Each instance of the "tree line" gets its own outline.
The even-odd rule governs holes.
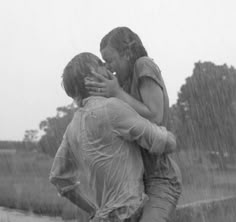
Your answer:
[[[218,153],[223,155],[224,152],[236,153],[236,71],[234,67],[229,67],[226,65],[216,65],[211,62],[195,62],[192,75],[188,77],[183,85],[181,86],[176,104],[172,105],[170,109],[170,115],[169,128],[176,134],[177,138],[178,150],[200,150]],[[57,112],[56,116],[47,118],[39,123],[39,129],[44,132],[43,136],[36,142],[39,150],[52,156],[54,156],[59,146],[66,128],[71,119],[76,108],[73,104],[66,106],[57,108]],[[37,140],[37,130],[26,130],[24,140],[33,142]]]

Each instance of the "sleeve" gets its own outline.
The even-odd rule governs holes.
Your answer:
[[[147,57],[143,57],[139,59],[138,59],[136,63],[135,64],[135,75],[137,79],[138,84],[139,83],[141,82],[143,78],[147,77],[152,79],[153,80],[163,89],[164,89],[164,83],[162,78],[160,69],[159,68],[154,62],[151,58]]]
[[[69,190],[68,186],[75,186],[76,182],[76,166],[75,161],[71,152],[69,148],[69,144],[67,140],[66,132],[63,137],[63,139],[59,148],[58,149],[54,159],[52,167],[50,172],[50,176],[49,178],[51,183],[52,183],[56,186],[58,190],[61,195],[68,190]]]
[[[161,127],[140,116],[137,112],[124,102],[118,99],[114,98],[112,102],[107,105],[107,109],[108,115],[112,124],[112,129],[114,133],[121,137],[125,140],[132,141],[136,141],[139,145],[145,149],[149,150],[149,152],[161,154],[164,152],[167,140],[167,131],[165,127]]]
[[[52,167],[50,173],[49,179],[52,184],[55,185],[58,191],[59,195],[65,197],[80,208],[87,212],[88,213],[92,216],[94,213],[94,209],[95,209],[92,205],[82,193],[80,189],[80,182],[78,176],[78,171],[74,155],[71,150],[67,139],[67,135],[68,127],[65,134],[64,134],[62,142],[58,150],[54,159]]]

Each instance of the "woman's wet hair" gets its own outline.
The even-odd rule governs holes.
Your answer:
[[[89,94],[85,87],[84,81],[85,77],[89,76],[91,74],[91,70],[92,68],[96,70],[97,68],[98,67],[102,65],[102,61],[96,56],[93,54],[88,52],[84,52],[77,55],[68,63],[64,69],[62,76],[62,85],[65,91],[68,96],[73,98],[74,99],[78,98],[78,97],[83,99],[89,96]]]
[[[104,36],[100,43],[100,51],[104,49],[107,45],[113,48],[122,56],[126,54],[129,57],[132,70],[137,59],[144,56],[148,56],[147,52],[144,46],[143,45],[141,40],[138,35],[131,30],[127,27],[117,27],[109,32],[108,34]]]

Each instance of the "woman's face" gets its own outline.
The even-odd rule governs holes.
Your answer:
[[[113,48],[108,45],[103,49],[101,50],[101,54],[103,59],[106,63],[106,67],[113,73],[114,72],[116,72],[116,75],[120,84],[123,85],[123,84],[127,79],[129,75],[129,61],[127,56],[126,55],[122,56]]]

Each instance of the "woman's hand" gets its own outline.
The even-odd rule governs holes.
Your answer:
[[[85,80],[85,86],[91,96],[95,96],[112,97],[117,97],[117,96],[122,89],[119,84],[117,79],[109,70],[108,73],[108,78],[105,77],[100,74],[97,73],[93,70],[91,70],[91,72],[97,80],[98,81],[87,78]]]

